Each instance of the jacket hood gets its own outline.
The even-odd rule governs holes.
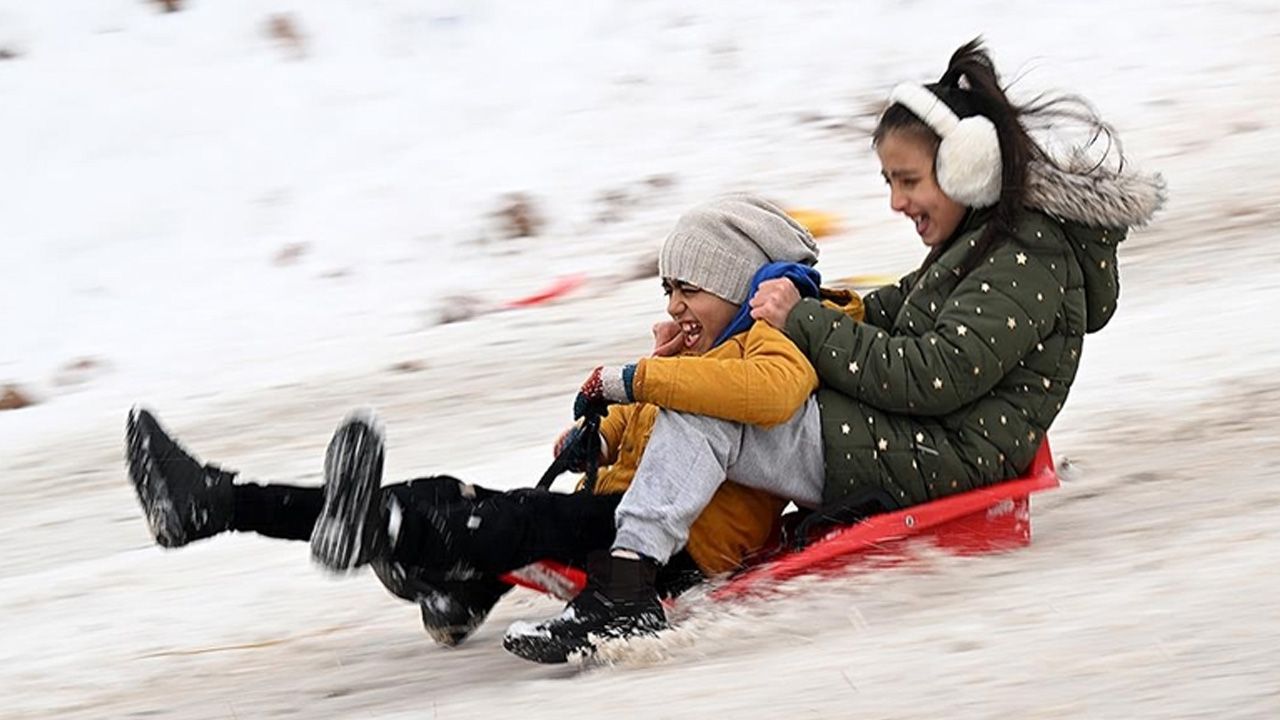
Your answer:
[[[1034,162],[1028,168],[1026,205],[1047,213],[1063,221],[1100,228],[1121,228],[1138,227],[1147,225],[1166,200],[1166,188],[1164,178],[1157,173],[1144,173],[1132,170],[1097,167],[1078,154],[1063,162],[1061,168],[1047,163]]]
[[[1118,302],[1119,284],[1116,249],[1131,227],[1147,225],[1166,200],[1165,183],[1161,175],[1092,166],[1078,155],[1063,163],[1062,169],[1046,163],[1034,163],[1029,167],[1027,205],[1059,219],[1082,270],[1086,303],[1086,332],[1095,332],[1107,324],[1114,313]]]

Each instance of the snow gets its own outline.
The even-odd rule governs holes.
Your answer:
[[[1037,4],[1023,0],[752,3],[272,0],[196,2],[171,15],[142,0],[0,1],[0,100],[0,383],[19,383],[39,404],[0,415],[0,672],[7,717],[565,717],[779,717],[1274,717],[1280,710],[1280,488],[1274,426],[1280,419],[1280,333],[1268,316],[1280,297],[1275,102],[1280,95],[1280,11],[1273,2]],[[1051,433],[1059,461],[1070,460],[1063,489],[1035,499],[1033,546],[1012,555],[958,559],[922,551],[915,563],[821,582],[798,581],[770,602],[685,606],[674,631],[611,649],[587,667],[535,667],[500,650],[507,625],[554,616],[560,604],[522,591],[504,600],[478,634],[458,649],[438,648],[420,631],[417,609],[388,595],[368,572],[337,581],[310,565],[307,545],[231,535],[166,553],[152,544],[124,473],[122,433],[127,409],[146,403],[196,452],[256,479],[317,484],[327,439],[349,408],[371,405],[386,424],[388,478],[445,472],[498,488],[533,484],[568,418],[573,391],[593,366],[638,358],[663,307],[656,281],[639,271],[681,209],[720,191],[751,190],[841,216],[844,231],[821,244],[827,276],[905,271],[922,257],[909,223],[891,215],[866,137],[876,105],[896,82],[935,78],[953,47],[982,32],[1021,97],[1056,88],[1083,92],[1119,130],[1132,159],[1169,179],[1169,208],[1121,247],[1123,297],[1113,324],[1088,340],[1070,401]],[[547,224],[536,238],[506,239],[494,214],[513,191],[529,195]],[[501,304],[580,272],[590,280],[557,303],[499,312]],[[287,15],[303,40],[292,47],[265,31],[272,16]],[[438,324],[442,312],[476,312],[465,322]]]

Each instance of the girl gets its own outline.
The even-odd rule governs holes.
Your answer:
[[[776,460],[770,448],[752,447],[764,436],[718,418],[660,411],[644,461],[618,507],[613,568],[593,579],[563,615],[536,625],[514,625],[504,644],[517,655],[541,662],[562,662],[571,654],[591,651],[596,637],[629,636],[653,629],[630,618],[634,608],[657,602],[648,577],[684,544],[686,528],[727,476],[742,485],[764,489],[835,519],[872,509],[893,510],[1018,476],[1028,466],[1075,379],[1084,334],[1102,329],[1115,311],[1118,294],[1116,247],[1131,226],[1145,224],[1164,199],[1161,179],[1109,170],[1078,155],[1057,163],[1030,137],[1029,122],[1064,113],[1061,101],[1017,106],[1004,94],[989,55],[976,40],[957,49],[938,83],[896,87],[872,137],[894,210],[909,218],[929,251],[920,269],[866,297],[864,322],[795,293],[789,283],[765,282],[750,302],[752,316],[784,331],[815,367],[822,386],[816,397],[820,414],[804,415],[795,436],[819,436],[821,463]],[[651,567],[648,573],[618,573],[623,562]],[[1088,115],[1102,134],[1107,127]]]

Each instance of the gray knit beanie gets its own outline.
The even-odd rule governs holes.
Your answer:
[[[746,194],[736,194],[721,197],[698,206],[684,214],[664,243],[659,255],[659,272],[662,277],[693,285],[739,306],[746,300],[751,280],[759,268],[770,262],[793,262],[811,266],[818,261],[818,246],[810,233],[775,205],[759,197]]]

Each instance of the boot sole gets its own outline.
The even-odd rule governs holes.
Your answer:
[[[584,647],[569,647],[550,638],[524,634],[528,629],[519,628],[520,634],[512,635],[510,629],[503,639],[503,646],[505,650],[526,660],[543,664],[562,664],[568,662],[570,656],[576,653],[586,655],[592,653],[594,648],[589,645]],[[512,630],[518,629],[513,626]]]
[[[130,478],[144,512],[149,529],[157,544],[167,548],[179,547],[187,543],[186,533],[162,474],[158,472],[152,452],[152,433],[160,430],[158,423],[148,411],[134,407],[129,413],[126,430],[127,461]]]
[[[598,643],[619,640],[627,640],[644,637],[656,637],[669,626],[664,621],[657,625],[626,629],[614,628],[604,628],[598,633],[592,633],[585,639],[556,637],[554,631],[532,623],[520,622],[514,623],[503,637],[503,648],[520,658],[543,664],[563,664],[576,657],[589,658],[596,653]]]
[[[311,553],[314,562],[335,573],[347,573],[369,560],[374,548],[377,529],[374,525],[383,466],[384,446],[383,434],[373,414],[367,411],[359,411],[350,415],[337,429],[328,447],[324,469],[324,503],[310,538]]]

